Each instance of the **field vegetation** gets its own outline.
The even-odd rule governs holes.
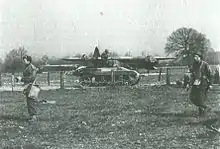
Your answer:
[[[174,86],[160,85],[143,85],[143,86],[104,88],[89,88],[84,90],[80,89],[70,90],[61,90],[41,91],[39,99],[45,99],[49,101],[56,101],[56,104],[40,104],[39,111],[38,122],[34,123],[27,122],[28,116],[24,97],[21,92],[0,92],[0,104],[1,108],[0,117],[0,140],[1,138],[0,148],[12,147],[21,148],[48,148],[61,149],[65,148],[84,149],[125,148],[123,149],[146,148],[152,149],[159,148],[215,148],[219,147],[219,134],[210,130],[209,127],[216,119],[219,105],[218,101],[219,91],[217,85],[213,90],[209,92],[209,97],[208,104],[212,109],[208,116],[203,118],[199,118],[196,107],[192,105],[188,98],[188,93],[185,89]]]

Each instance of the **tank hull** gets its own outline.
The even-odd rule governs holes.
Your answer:
[[[133,85],[138,84],[138,83],[140,79],[140,74],[136,71],[127,69],[123,67],[114,67],[110,68],[84,68],[75,72],[75,75],[79,76],[79,83],[83,86],[116,86]]]

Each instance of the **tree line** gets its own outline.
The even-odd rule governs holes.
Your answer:
[[[212,63],[209,53],[212,52],[216,53],[215,52],[211,47],[211,43],[210,41],[205,34],[202,33],[197,31],[196,29],[183,27],[174,31],[168,36],[166,45],[165,46],[165,52],[168,55],[172,54],[173,55],[177,58],[178,62],[177,63],[184,65],[191,65],[193,61],[193,56],[195,53],[199,53],[202,55],[203,59],[207,61]]]
[[[29,55],[28,51],[23,47],[19,47],[14,49],[8,52],[4,60],[0,59],[0,72],[6,72],[14,74],[14,73],[18,72],[22,72],[24,68],[22,57],[25,55]],[[67,62],[55,57],[50,57],[47,55],[43,55],[42,57],[38,57],[32,56],[32,62],[35,66],[39,68],[42,67],[47,64],[55,65],[64,64],[71,64],[71,62]],[[115,57],[119,56],[117,52],[111,51],[109,55]],[[77,53],[72,57],[76,57],[81,58],[83,54],[84,53]],[[88,57],[92,57],[93,53],[94,52],[90,52],[88,55]],[[67,55],[66,57],[68,57]]]
[[[6,72],[14,74],[14,73],[23,71],[24,67],[22,59],[23,56],[28,54],[28,51],[23,47],[19,47],[15,49],[13,49],[7,53],[7,54],[4,60],[0,60],[0,72]],[[43,56],[39,58],[32,57],[32,62],[38,67],[42,66],[40,65],[44,65],[49,62],[49,57],[46,55]]]

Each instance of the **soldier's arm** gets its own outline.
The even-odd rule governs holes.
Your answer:
[[[207,63],[205,69],[207,78],[210,84],[211,84],[212,79],[211,74],[211,69],[209,65]]]
[[[193,72],[190,73],[190,78],[189,85],[192,86],[195,80],[195,73]]]
[[[192,86],[195,80],[195,74],[194,69],[195,71],[195,65],[193,64],[191,69],[190,72],[190,81],[189,85]]]

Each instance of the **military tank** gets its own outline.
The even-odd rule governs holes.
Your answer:
[[[75,70],[70,73],[72,74],[79,77],[78,83],[79,83],[83,86],[120,86],[127,85],[129,86],[137,84],[140,80],[140,75],[137,71],[128,69],[124,67],[103,67],[97,68],[84,66],[80,66]]]

